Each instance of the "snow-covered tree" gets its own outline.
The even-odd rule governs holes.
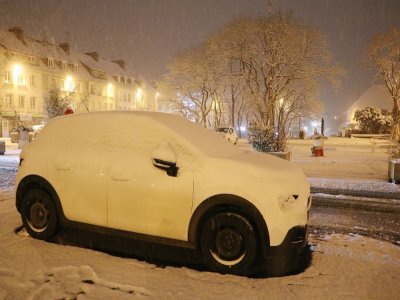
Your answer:
[[[215,61],[212,56],[208,55],[207,50],[203,45],[202,47],[187,50],[186,52],[176,58],[169,67],[169,71],[160,84],[161,93],[166,100],[170,101],[178,112],[185,116],[190,116],[190,118],[205,127],[208,125],[207,121],[207,117],[210,113],[218,100],[217,88],[219,83]]]
[[[391,127],[393,123],[393,119],[391,115],[386,111],[381,111],[380,109],[372,107],[367,107],[364,109],[355,111],[354,118],[357,121],[362,132],[370,134],[378,134],[389,133]]]
[[[197,115],[196,121],[209,127],[207,117],[211,111],[215,118],[214,124],[220,122],[219,114],[228,113],[230,124],[236,127],[241,126],[243,115],[254,116],[267,128],[273,128],[277,134],[276,145],[279,150],[284,150],[288,130],[292,122],[314,110],[321,78],[325,78],[334,84],[338,83],[338,75],[342,74],[342,69],[332,63],[331,57],[323,34],[318,31],[295,23],[289,16],[276,15],[257,19],[243,18],[228,24],[222,31],[211,37],[197,49],[193,49],[178,57],[170,67],[169,73],[165,76],[163,85],[172,93],[172,99],[180,111],[188,112],[192,115]],[[212,111],[219,107],[217,103],[227,103],[228,111]]]
[[[224,103],[227,103],[228,111],[224,112],[228,115],[229,119],[227,123],[236,128],[241,126],[245,115],[249,106],[249,98],[244,70],[240,59],[243,48],[242,46],[246,43],[246,38],[240,28],[240,24],[234,24],[236,25],[226,27],[220,32],[209,38],[206,43],[209,53],[215,57],[218,65],[220,80],[220,89],[218,90],[224,94],[222,94]]]
[[[63,115],[67,108],[72,102],[72,101],[71,97],[67,95],[63,97],[61,95],[60,97],[60,92],[59,88],[55,85],[54,85],[49,89],[48,94],[44,99],[44,109],[46,117],[45,116],[46,120],[48,120],[54,117]]]
[[[392,116],[395,124],[399,124],[400,120],[399,104],[400,98],[400,28],[395,28],[385,33],[375,36],[368,48],[368,55],[377,69],[380,76],[383,80],[392,98],[393,102]]]
[[[337,75],[341,75],[341,68],[332,64],[331,56],[326,43],[325,38],[321,32],[301,25],[293,21],[289,16],[276,15],[270,17],[244,21],[240,19],[247,41],[246,48],[241,58],[242,63],[245,70],[248,86],[253,96],[252,102],[254,111],[265,124],[273,128],[278,132],[277,145],[280,150],[284,148],[289,123],[294,119],[298,119],[299,113],[317,93],[320,79],[325,78],[336,84]]]

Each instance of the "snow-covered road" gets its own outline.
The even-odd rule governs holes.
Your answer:
[[[144,298],[183,299],[311,299],[336,299],[340,298],[355,299],[396,299],[400,294],[398,279],[400,275],[400,247],[356,235],[344,235],[310,236],[314,252],[311,266],[302,274],[276,278],[249,278],[218,274],[181,267],[168,266],[161,268],[151,263],[131,258],[124,258],[88,249],[45,242],[28,237],[15,234],[14,229],[21,225],[21,220],[14,206],[14,196],[12,191],[1,190],[0,195],[0,299],[128,299],[136,297]]]

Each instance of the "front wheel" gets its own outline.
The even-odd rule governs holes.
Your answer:
[[[255,264],[257,256],[257,241],[255,231],[250,222],[244,217],[236,213],[230,212],[216,214],[207,220],[203,228],[201,236],[201,247],[204,263],[212,270],[223,274],[230,273],[228,274],[246,275],[251,273],[251,267]]]
[[[47,240],[54,235],[57,229],[58,221],[57,213],[55,205],[53,201],[47,192],[39,188],[32,188],[26,192],[23,198],[21,214],[22,221],[28,233],[33,237],[38,239]]]

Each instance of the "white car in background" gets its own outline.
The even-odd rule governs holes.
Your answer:
[[[48,240],[62,227],[76,228],[118,236],[193,249],[200,252],[203,262],[209,269],[217,272],[245,275],[263,270],[271,274],[285,274],[297,269],[299,258],[307,243],[308,210],[311,204],[309,183],[300,168],[286,161],[262,153],[237,149],[202,127],[177,116],[162,113],[113,111],[71,115],[54,118],[44,127],[34,141],[22,150],[16,182],[16,205],[28,233],[34,238]]]
[[[216,129],[216,131],[217,133],[224,137],[224,139],[236,145],[238,141],[238,137],[236,132],[234,128],[230,127],[220,127]]]

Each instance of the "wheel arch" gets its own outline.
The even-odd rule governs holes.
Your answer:
[[[212,196],[205,200],[197,207],[192,216],[189,224],[188,237],[189,241],[198,247],[200,242],[201,230],[202,227],[208,218],[217,213],[225,211],[236,211],[248,219],[254,225],[263,250],[263,255],[269,246],[269,232],[265,220],[257,208],[247,200],[239,196],[230,194],[220,194]]]
[[[28,175],[21,180],[17,188],[16,195],[16,206],[19,213],[21,213],[21,209],[23,197],[27,190],[33,187],[39,187],[47,192],[55,203],[60,222],[66,219],[65,218],[62,208],[60,200],[57,193],[51,184],[44,178],[38,175]]]

